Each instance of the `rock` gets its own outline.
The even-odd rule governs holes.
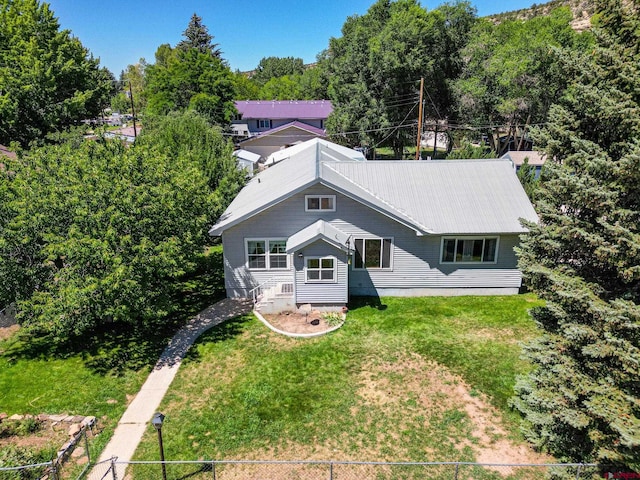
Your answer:
[[[84,419],[82,422],[82,424],[83,426],[92,427],[96,424],[96,417],[94,416],[86,416],[88,417],[84,417]]]
[[[15,421],[23,420],[24,419],[24,415],[14,414],[7,419]]]
[[[82,428],[81,424],[77,423],[72,423],[74,424],[71,424],[68,430],[68,435],[70,436],[74,436],[78,434],[82,429]]]

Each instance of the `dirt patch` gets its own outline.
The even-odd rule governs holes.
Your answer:
[[[461,451],[466,447],[473,449],[475,460],[480,463],[547,463],[553,460],[550,457],[537,453],[524,442],[516,442],[510,437],[498,411],[482,394],[471,394],[471,388],[460,376],[452,374],[448,369],[434,362],[425,360],[416,353],[392,363],[382,363],[371,370],[362,373],[362,382],[359,394],[369,402],[377,402],[383,409],[393,403],[400,403],[406,396],[416,398],[422,410],[436,414],[459,411],[465,414],[462,420],[470,422],[470,438],[455,443],[456,448]],[[388,384],[394,373],[403,380],[403,386]]]
[[[59,448],[70,438],[68,434],[69,424],[56,424],[55,422],[43,421],[37,431],[29,435],[16,435],[0,438],[0,449],[6,446],[11,445],[37,450],[41,450],[52,447]],[[2,422],[9,423],[10,421],[6,419]]]
[[[19,329],[19,325],[15,324],[14,325],[6,326],[0,326],[0,341],[7,339],[14,335]]]
[[[516,440],[503,420],[500,412],[490,404],[484,396],[475,393],[463,379],[438,363],[426,360],[418,354],[407,354],[391,360],[372,358],[363,364],[357,383],[357,395],[359,399],[349,412],[358,427],[358,432],[351,431],[322,442],[311,442],[312,447],[284,441],[275,447],[242,453],[246,459],[314,460],[345,460],[440,461],[471,460],[479,463],[526,464],[548,463],[554,461],[550,457],[536,453],[524,440]],[[407,450],[408,444],[422,444],[421,452]],[[507,468],[495,468],[502,475],[510,474]],[[409,437],[420,437],[415,442]]]
[[[330,314],[316,310],[312,310],[308,313],[288,311],[277,314],[261,314],[266,321],[275,328],[284,332],[298,334],[307,334],[320,333],[328,330],[336,326],[339,322],[335,320],[330,320]]]

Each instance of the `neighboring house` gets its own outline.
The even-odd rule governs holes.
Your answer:
[[[362,152],[335,144],[319,138],[315,138],[300,144],[277,151],[268,156],[265,162],[265,166],[270,166],[292,157],[299,158],[303,155],[316,155],[317,150],[316,145],[320,145],[326,147],[323,154],[328,155],[332,152],[338,153],[341,161],[349,160],[360,161],[366,161],[366,158]]]
[[[273,152],[317,137],[325,137],[325,121],[333,110],[330,100],[289,101],[247,101],[235,101],[235,106],[239,113],[238,119],[233,121],[231,127],[239,140],[238,144],[241,148],[261,155],[264,159]]]
[[[261,158],[260,155],[241,149],[233,151],[233,155],[236,157],[238,168],[242,170],[246,170],[248,176],[251,177],[255,174],[254,173],[258,168],[258,162]]]
[[[16,153],[12,151],[7,147],[3,145],[0,145],[0,159],[4,156],[5,156],[12,159],[18,158],[17,157]]]
[[[260,307],[265,311],[286,310],[301,304],[337,307],[347,303],[350,295],[397,296],[476,294],[513,294],[519,291],[521,279],[514,250],[524,229],[519,220],[537,221],[537,216],[509,162],[503,160],[443,161],[356,161],[338,152],[337,147],[316,142],[314,151],[304,150],[260,173],[245,186],[210,231],[210,235],[223,237],[225,284],[228,297],[252,297],[260,299]]]
[[[127,143],[133,143],[138,135],[139,135],[142,129],[142,125],[138,125],[134,128],[133,126],[129,127],[123,127],[109,131],[105,132],[104,135],[105,138],[115,139],[119,139]]]
[[[540,176],[542,168],[546,160],[546,155],[535,151],[509,151],[500,158],[509,160],[512,164],[517,173],[527,159],[529,166],[535,167],[535,177],[537,180]]]

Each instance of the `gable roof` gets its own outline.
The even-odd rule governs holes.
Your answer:
[[[366,157],[361,152],[329,142],[319,138],[315,138],[293,146],[277,151],[268,156],[265,165],[271,165],[292,157],[297,157],[304,154],[306,150],[310,155],[317,154],[321,156],[321,160],[346,161],[352,160],[357,161],[366,161]],[[317,149],[317,145],[321,145],[326,148]]]
[[[418,234],[453,234],[518,233],[527,231],[520,225],[519,218],[536,222],[537,216],[510,163],[504,160],[386,161],[336,161],[339,157],[332,148],[333,143],[316,141],[316,148],[303,149],[296,155],[262,172],[249,182],[233,201],[210,231],[210,235],[220,235],[225,230],[318,183],[325,185],[414,230]]]
[[[348,251],[348,244],[350,236],[336,228],[330,224],[322,220],[318,221],[306,227],[293,235],[287,240],[286,247],[286,253],[291,253],[304,247],[318,240],[322,240],[332,245],[341,250]]]
[[[283,125],[261,132],[239,142],[238,145],[244,145],[249,144],[257,140],[261,140],[269,136],[274,136],[283,135],[286,130],[291,130],[293,131],[287,135],[292,136],[300,135],[305,138],[309,138],[309,134],[321,137],[325,136],[325,130],[297,121],[293,121]]]
[[[514,166],[523,166],[525,159],[528,159],[528,164],[532,166],[541,166],[545,164],[546,158],[546,154],[535,151],[509,151],[500,158],[510,160]]]
[[[326,119],[333,110],[332,103],[328,100],[298,100],[292,101],[244,100],[235,102],[235,107],[242,116],[242,120],[252,119]]]
[[[254,164],[260,160],[261,156],[258,154],[242,149],[238,149],[233,152],[232,155],[240,159],[245,160]]]

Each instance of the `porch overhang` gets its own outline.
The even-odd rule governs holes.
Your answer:
[[[349,242],[351,236],[341,231],[323,220],[319,220],[314,223],[306,227],[293,235],[287,240],[286,249],[287,254],[293,253],[318,240],[322,240],[343,251],[349,252]]]

